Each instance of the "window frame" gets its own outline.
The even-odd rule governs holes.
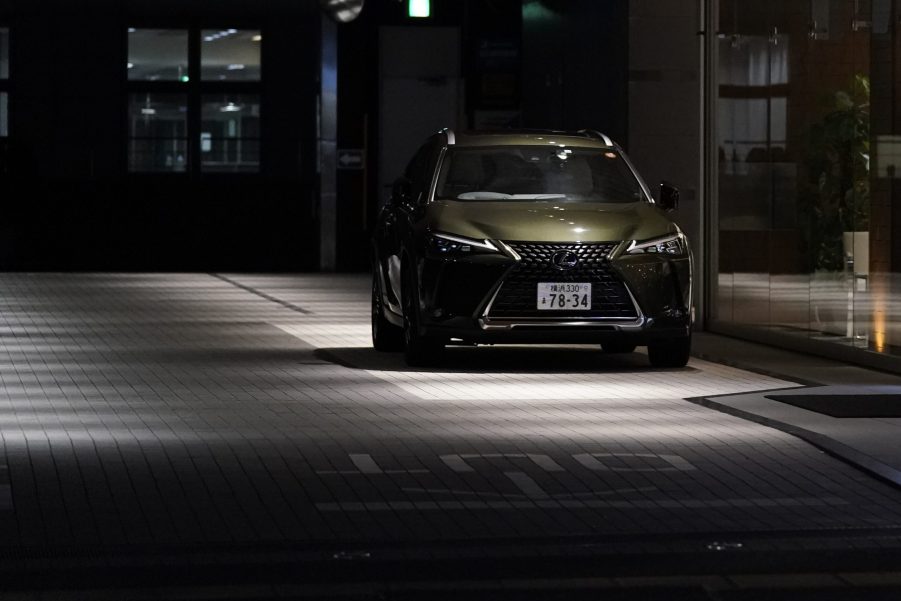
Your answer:
[[[258,30],[262,38],[260,43],[260,78],[255,81],[201,81],[202,53],[202,31],[209,29],[227,29],[218,22],[196,21],[186,22],[129,20],[122,28],[124,39],[124,56],[122,65],[125,93],[121,105],[125,107],[123,118],[125,123],[123,148],[124,168],[129,176],[159,176],[199,178],[259,175],[264,172],[265,163],[263,139],[265,112],[263,94],[265,29],[260,22],[237,19],[230,22],[229,27],[241,30]],[[186,169],[181,172],[157,171],[133,171],[128,168],[129,145],[132,139],[128,121],[128,99],[135,93],[182,94],[187,95],[187,146]],[[255,171],[204,171],[202,167],[201,139],[202,109],[203,97],[216,94],[248,94],[259,97],[260,109],[259,165]],[[185,30],[188,34],[188,82],[128,80],[128,37],[130,28]]]

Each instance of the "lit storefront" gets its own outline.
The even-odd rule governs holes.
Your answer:
[[[766,1],[720,0],[712,5],[717,35],[708,45],[715,100],[709,118],[715,150],[709,154],[712,196],[709,295],[709,320],[713,330],[843,355],[854,350],[888,354],[901,352],[901,284],[901,212],[892,209],[901,145],[895,118],[898,109],[895,97],[898,5],[890,0],[818,0]]]

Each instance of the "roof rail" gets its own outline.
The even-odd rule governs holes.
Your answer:
[[[607,146],[614,146],[612,140],[606,135],[596,130],[590,129],[583,129],[578,131],[578,135],[579,134],[586,137],[599,139],[603,141]]]
[[[455,135],[453,130],[449,128],[444,128],[438,133],[444,133],[446,136],[448,145],[455,145]]]

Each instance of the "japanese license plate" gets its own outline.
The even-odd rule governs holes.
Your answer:
[[[590,311],[592,304],[590,283],[555,283],[539,282],[537,286],[537,310],[566,310],[571,311],[575,310]]]

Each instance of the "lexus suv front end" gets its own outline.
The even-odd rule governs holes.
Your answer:
[[[404,174],[394,184],[391,197],[381,211],[373,238],[372,328],[374,348],[387,351],[402,350],[411,366],[436,362],[446,344],[598,343],[607,352],[629,352],[646,344],[652,366],[684,367],[690,354],[692,312],[691,253],[684,233],[665,213],[677,204],[678,192],[664,183],[656,202],[620,147],[598,132],[530,132],[456,135],[446,130],[430,138],[413,157]]]

